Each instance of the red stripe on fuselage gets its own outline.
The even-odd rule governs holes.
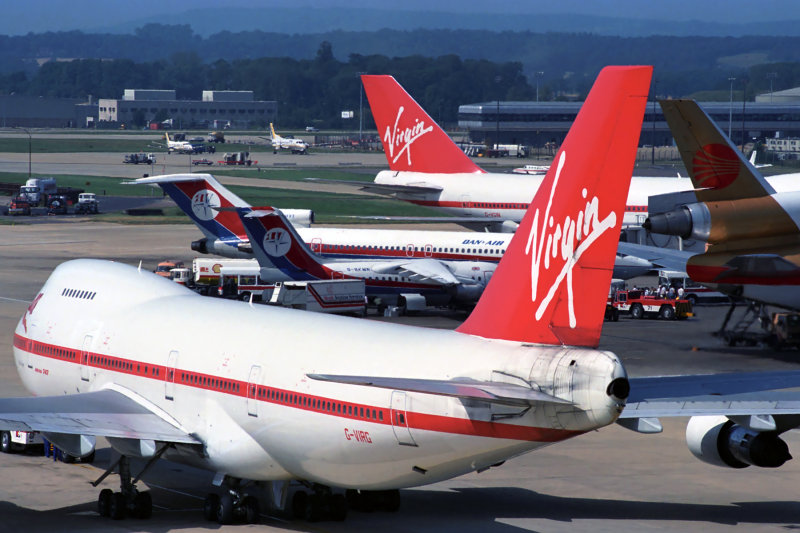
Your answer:
[[[169,367],[93,352],[86,352],[87,367],[122,373],[148,379],[173,382],[177,385],[222,393],[322,414],[380,424],[391,425],[392,408],[350,402],[261,385],[252,385],[245,381],[226,378],[175,368],[171,377]],[[418,412],[406,411],[406,418],[409,429],[434,432],[536,442],[556,442],[579,435],[585,432],[480,421]],[[35,355],[80,365],[82,350],[32,340],[15,333],[14,346]]]
[[[507,210],[527,210],[529,204],[525,203],[495,202],[476,202],[429,200],[408,199],[407,201],[416,205],[447,208],[482,209]],[[644,213],[648,212],[647,206],[635,205],[626,205],[625,212],[635,212]]]

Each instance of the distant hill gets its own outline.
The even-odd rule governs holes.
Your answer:
[[[601,35],[630,37],[659,35],[682,36],[723,36],[765,35],[800,36],[800,19],[737,23],[724,23],[713,20],[643,19],[622,16],[536,13],[449,13],[428,10],[416,11],[369,8],[341,8],[315,9],[278,7],[269,9],[228,8],[194,9],[181,14],[179,20],[191,26],[198,34],[206,36],[222,31],[261,31],[304,35],[336,31],[371,31],[386,29],[409,31],[425,29],[591,33]],[[132,20],[125,23],[97,29],[119,33],[129,33],[137,27],[149,23],[163,23],[164,16],[153,15]],[[235,23],[225,23],[229,14],[235,14]]]
[[[370,0],[294,0],[290,3],[279,0],[195,0],[191,2],[167,2],[163,0],[142,0],[110,3],[105,0],[28,0],[24,2],[5,2],[0,20],[0,34],[13,35],[77,30],[98,33],[131,33],[134,29],[147,23],[188,24],[200,35],[207,36],[224,31],[258,31],[294,34],[315,34],[336,31],[357,31],[434,29],[587,33],[630,37],[656,35],[746,36],[751,35],[800,36],[800,7],[795,0],[764,0],[754,3],[750,0],[672,0],[665,2],[638,0],[508,0],[491,3],[484,0],[408,0],[393,3]]]

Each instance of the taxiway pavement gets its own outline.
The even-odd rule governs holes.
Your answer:
[[[800,477],[800,463],[791,461],[778,470],[757,469],[727,470],[700,463],[687,451],[683,435],[685,419],[664,420],[665,432],[659,435],[638,435],[615,425],[506,462],[503,466],[425,487],[401,491],[403,502],[398,514],[351,512],[344,523],[327,522],[315,524],[264,516],[259,526],[220,526],[202,521],[202,499],[210,488],[211,474],[163,461],[145,477],[156,505],[152,520],[112,522],[95,513],[97,493],[103,487],[114,488],[115,475],[96,489],[87,484],[98,476],[108,448],[99,449],[96,465],[69,465],[30,455],[0,455],[0,531],[241,531],[293,531],[368,532],[447,531],[504,533],[528,531],[777,531],[800,528],[800,506],[797,488]],[[132,226],[86,222],[0,226],[0,396],[27,396],[18,378],[11,353],[13,330],[26,308],[57,263],[79,257],[107,258],[151,269],[163,258],[191,259],[188,243],[200,234],[192,225]],[[632,376],[735,371],[797,369],[800,352],[724,347],[708,333],[720,325],[724,307],[699,307],[697,318],[681,322],[623,320],[605,324],[601,347],[619,354]],[[459,322],[459,314],[386,319],[453,329]],[[791,451],[800,451],[800,432],[785,434]],[[380,357],[380,339],[375,339],[375,357]]]

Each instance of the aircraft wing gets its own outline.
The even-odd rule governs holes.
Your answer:
[[[619,423],[627,428],[646,433],[661,431],[657,417],[720,415],[731,417],[745,417],[752,420],[749,425],[763,424],[760,429],[768,429],[776,424],[771,415],[800,415],[800,390],[779,390],[800,388],[800,371],[769,372],[630,378],[631,391],[625,408],[620,417]]]
[[[155,412],[122,393],[114,390],[103,390],[95,392],[67,395],[0,399],[0,430],[36,431],[40,432],[127,438],[177,443],[199,444],[199,440]]]
[[[638,257],[646,260],[665,269],[685,272],[688,259],[698,253],[674,249],[642,245],[625,242],[620,242],[618,246],[618,253]]]
[[[424,195],[443,191],[441,186],[421,182],[407,185],[383,184],[378,184],[371,182],[361,182],[349,180],[337,180],[313,178],[306,178],[306,181],[312,181],[327,184],[337,184],[357,187],[361,190],[367,192],[372,192],[378,194],[389,195],[399,193]]]
[[[422,259],[404,260],[382,262],[377,264],[372,267],[375,272],[386,274],[406,274],[410,273],[412,278],[415,278],[419,281],[433,281],[445,285],[458,285],[460,282],[447,267],[438,260],[429,258]]]
[[[556,404],[570,404],[570,402],[525,386],[508,383],[471,380],[438,380],[384,377],[313,374],[307,374],[309,378],[322,381],[423,393],[436,395],[457,397],[464,399],[509,405],[526,406],[542,402]]]

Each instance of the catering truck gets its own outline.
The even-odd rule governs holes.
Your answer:
[[[270,304],[317,312],[352,314],[363,316],[366,312],[365,284],[363,279],[348,279],[346,280],[327,280],[280,282],[275,284],[275,288],[269,300]]]

